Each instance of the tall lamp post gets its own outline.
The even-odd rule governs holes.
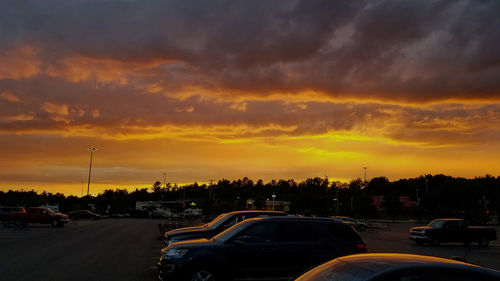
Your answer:
[[[273,210],[274,212],[275,208],[275,200],[276,196],[273,192],[272,196]]]
[[[93,152],[98,149],[94,148],[96,147],[91,147],[87,149],[90,151],[90,163],[89,170],[88,183],[87,196],[89,196],[89,191],[91,175],[92,162],[93,156]]]
[[[368,168],[369,167],[362,167],[364,170],[364,182],[366,187],[367,181],[366,176],[366,172]]]

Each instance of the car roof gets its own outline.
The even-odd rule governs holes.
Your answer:
[[[338,261],[375,272],[390,271],[410,267],[438,267],[464,269],[476,271],[488,272],[498,274],[500,277],[500,272],[475,265],[455,260],[436,257],[410,254],[390,253],[374,253],[370,254],[360,254],[341,257],[336,259]]]
[[[263,217],[255,218],[258,220],[270,220],[274,221],[278,220],[283,221],[320,221],[331,222],[336,223],[343,224],[345,223],[337,219],[325,217],[312,217],[292,216],[271,216],[269,217]],[[254,219],[252,219],[252,220],[256,220]]]
[[[235,211],[227,213],[228,215],[237,214],[253,213],[257,213],[274,214],[284,214],[284,212],[280,211],[262,210],[238,210],[240,211]]]

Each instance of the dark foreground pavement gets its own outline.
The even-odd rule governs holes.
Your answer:
[[[162,241],[157,239],[160,234],[158,227],[159,220],[141,219],[106,219],[98,221],[84,221],[72,222],[64,228],[53,228],[49,226],[33,225],[25,229],[18,229],[0,226],[0,281],[9,281],[40,280],[47,281],[85,280],[98,281],[126,281],[157,280],[156,264],[159,258],[159,252],[163,245]],[[412,253],[449,258],[453,256],[465,257],[468,262],[500,270],[500,240],[495,241],[488,247],[479,247],[475,245],[468,247],[458,244],[447,244],[439,247],[419,246],[408,239],[408,229],[413,225],[397,224],[388,229],[360,232],[367,245],[369,252],[389,252]]]
[[[163,242],[157,239],[159,233],[157,220],[137,219],[105,219],[98,221],[80,221],[76,223],[71,222],[65,228],[53,228],[49,226],[37,225],[30,226],[26,229],[0,228],[0,279],[4,281],[44,280],[48,281],[87,280],[157,280],[156,263],[159,257],[159,251]]]

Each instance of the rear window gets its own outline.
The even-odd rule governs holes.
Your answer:
[[[361,239],[359,236],[351,226],[341,223],[326,223],[322,225],[327,231],[329,234],[333,236],[336,240],[341,241],[360,241]]]

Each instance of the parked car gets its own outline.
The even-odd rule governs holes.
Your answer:
[[[181,241],[203,238],[210,238],[218,234],[239,222],[249,218],[253,218],[259,216],[285,216],[284,212],[261,210],[243,210],[241,211],[236,211],[228,213],[223,213],[207,224],[201,226],[181,228],[165,232],[164,237],[165,246],[167,246],[171,243]]]
[[[500,272],[494,270],[449,259],[417,255],[392,253],[390,254],[378,253],[376,254],[364,254],[352,255],[338,258],[317,267],[299,277],[294,281],[335,281],[339,280],[374,281],[444,281],[448,280],[453,281],[496,281],[500,280]]]
[[[344,216],[333,216],[332,218],[338,219],[344,222],[353,226],[356,230],[360,231],[364,230],[369,227],[368,226],[367,224],[361,221],[359,221],[353,218]]]
[[[19,221],[24,224],[28,223],[32,223],[49,224],[53,226],[57,226],[61,227],[69,221],[69,219],[67,215],[59,213],[56,213],[52,210],[48,208],[36,207],[31,207],[25,212],[13,212],[9,214],[12,220]]]
[[[3,221],[10,221],[12,220],[12,216],[9,214],[13,213],[26,212],[24,208],[23,207],[11,206],[3,206],[1,207],[0,208],[0,220]]]
[[[187,241],[173,243],[161,250],[161,256],[158,266],[160,280],[197,281],[203,281],[242,279],[289,279],[321,263],[340,256],[358,253],[366,252],[366,245],[356,231],[348,225],[330,218],[319,218],[282,216],[280,217],[261,217],[244,220],[212,238]]]
[[[420,227],[414,227],[410,229],[409,239],[414,241],[420,245],[427,243],[437,246],[441,243],[450,242],[455,242],[464,243],[464,245],[468,245],[472,242],[476,242],[481,246],[488,246],[490,241],[497,239],[496,230],[491,227],[469,226],[467,224],[463,219],[435,219],[426,226]]]
[[[92,212],[88,210],[79,210],[72,212],[68,213],[69,218],[73,220],[86,219],[88,219],[97,220],[102,218],[102,216],[98,214]]]

